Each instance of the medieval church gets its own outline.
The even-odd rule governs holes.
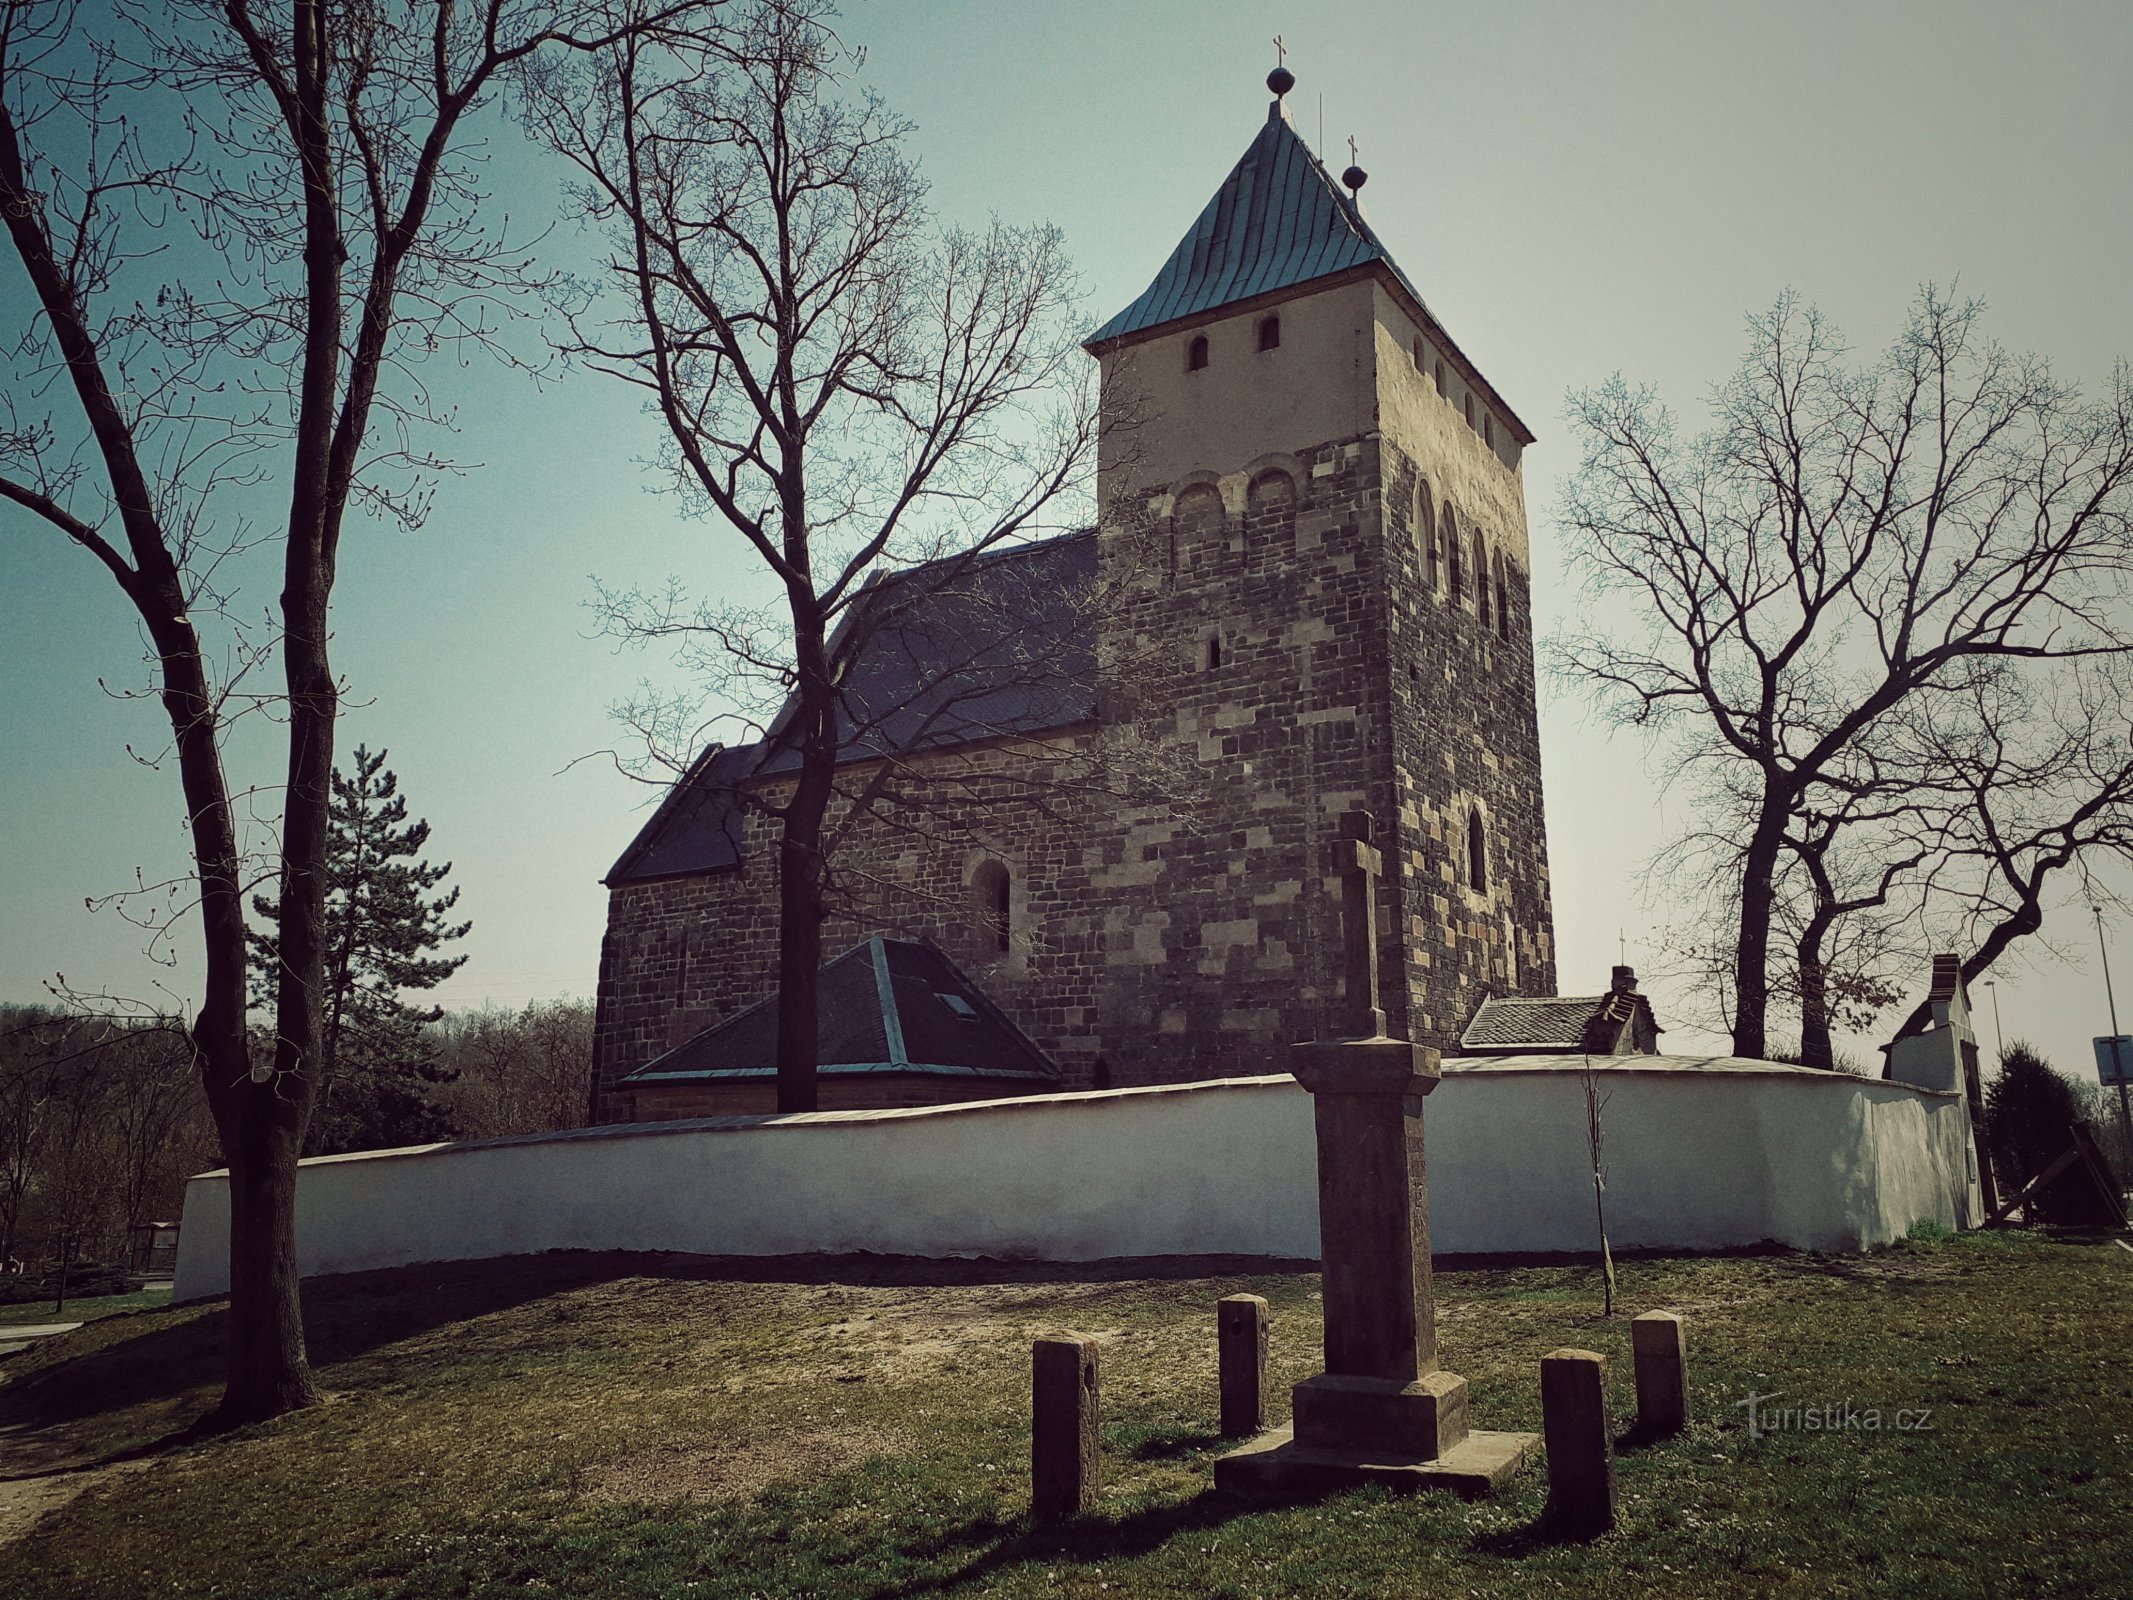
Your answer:
[[[1526,1008],[1588,1045],[1591,1026],[1651,1050],[1650,1014],[1620,972],[1612,996],[1526,1007],[1556,990],[1539,748],[1521,453],[1534,436],[1437,318],[1363,217],[1357,167],[1334,179],[1290,125],[1280,72],[1266,122],[1147,289],[1090,337],[1106,410],[1138,417],[1098,458],[1099,527],[986,555],[957,589],[931,592],[853,673],[853,694],[896,709],[855,728],[841,782],[848,800],[885,761],[897,763],[896,794],[843,830],[830,871],[845,892],[824,939],[822,1105],[827,1109],[928,1103],[1282,1071],[1288,1044],[1319,1034],[1339,988],[1340,900],[1331,847],[1361,826],[1383,854],[1377,954],[1389,1028],[1445,1050],[1518,1044]],[[758,744],[709,751],[671,792],[613,867],[598,994],[595,1118],[608,1121],[770,1110],[778,823],[746,800],[790,783],[794,761],[775,728]],[[1048,776],[1078,760],[1094,772],[1122,740],[1184,774],[1159,795]]]

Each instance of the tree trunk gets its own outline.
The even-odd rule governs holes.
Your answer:
[[[1797,975],[1800,992],[1801,1022],[1800,1056],[1802,1065],[1829,1070],[1835,1069],[1834,1050],[1828,1014],[1827,971],[1821,950],[1828,923],[1818,914],[1810,922],[1797,944]]]
[[[299,1297],[299,1274],[295,1244],[295,1194],[303,1120],[296,1102],[277,1093],[276,1084],[245,1082],[238,1091],[224,1145],[230,1156],[229,1268],[232,1309],[225,1392],[211,1420],[222,1427],[248,1424],[316,1403],[321,1398],[309,1367]]]
[[[780,905],[777,1069],[777,1108],[781,1113],[818,1110],[818,992],[824,912],[822,833],[833,788],[837,755],[835,700],[828,676],[823,630],[796,617],[799,714],[802,760],[800,775],[785,814],[780,853],[779,898]]]
[[[1782,845],[1785,806],[1766,791],[1761,816],[1743,859],[1739,932],[1736,952],[1733,1054],[1748,1059],[1762,1059],[1767,1049],[1768,970],[1769,936],[1774,903],[1774,876]]]

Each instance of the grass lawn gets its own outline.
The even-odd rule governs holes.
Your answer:
[[[170,1302],[168,1287],[144,1292],[83,1298],[69,1297],[62,1312],[55,1313],[55,1302],[50,1299],[16,1304],[0,1305],[0,1328],[58,1322],[88,1321],[122,1312],[163,1308]]]
[[[224,1313],[212,1305],[111,1317],[0,1364],[0,1481],[145,1453],[149,1466],[106,1477],[0,1552],[0,1590],[12,1596],[911,1596],[1844,1595],[2020,1597],[2133,1594],[2133,1534],[2125,1504],[2133,1410],[2126,1335],[2133,1255],[2106,1240],[2000,1234],[1903,1245],[1862,1259],[1768,1256],[1627,1261],[1619,1267],[1624,1311],[1671,1307],[1688,1317],[1695,1425],[1685,1438],[1621,1455],[1619,1531],[1589,1546],[1549,1542],[1538,1470],[1489,1502],[1362,1492],[1291,1508],[1261,1508],[1214,1493],[1214,1302],[1239,1290],[1269,1298],[1280,1391],[1318,1366],[1316,1275],[1181,1264],[1173,1275],[860,1260],[755,1264],[753,1279],[685,1258],[566,1256],[324,1279],[306,1289],[313,1350],[334,1402],[270,1425],[199,1442],[170,1438],[212,1401]],[[1602,1322],[1591,1269],[1550,1266],[1441,1272],[1437,1286],[1444,1362],[1469,1378],[1479,1426],[1538,1428],[1538,1357],[1565,1343],[1608,1354],[1618,1423],[1633,1415],[1626,1315]],[[1061,1527],[1027,1517],[1028,1340],[1062,1328],[1101,1338],[1106,1489],[1100,1510]],[[1852,1428],[1751,1435],[1742,1403],[1752,1393],[1792,1407],[1852,1407]]]

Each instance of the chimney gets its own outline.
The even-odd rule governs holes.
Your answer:
[[[1615,965],[1612,970],[1611,991],[1617,993],[1634,994],[1636,990],[1636,975],[1633,967],[1625,965]]]

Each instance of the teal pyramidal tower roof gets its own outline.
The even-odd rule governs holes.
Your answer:
[[[1093,352],[1172,322],[1374,265],[1387,271],[1429,330],[1493,396],[1494,392],[1442,330],[1413,285],[1346,193],[1293,129],[1279,100],[1270,105],[1267,121],[1145,291],[1091,335],[1086,344]],[[1524,443],[1532,443],[1530,432],[1498,395],[1498,405]]]
[[[1371,262],[1383,263],[1418,302],[1420,297],[1357,209],[1290,125],[1276,101],[1265,125],[1147,289],[1090,337],[1095,346],[1195,314],[1331,276]]]

